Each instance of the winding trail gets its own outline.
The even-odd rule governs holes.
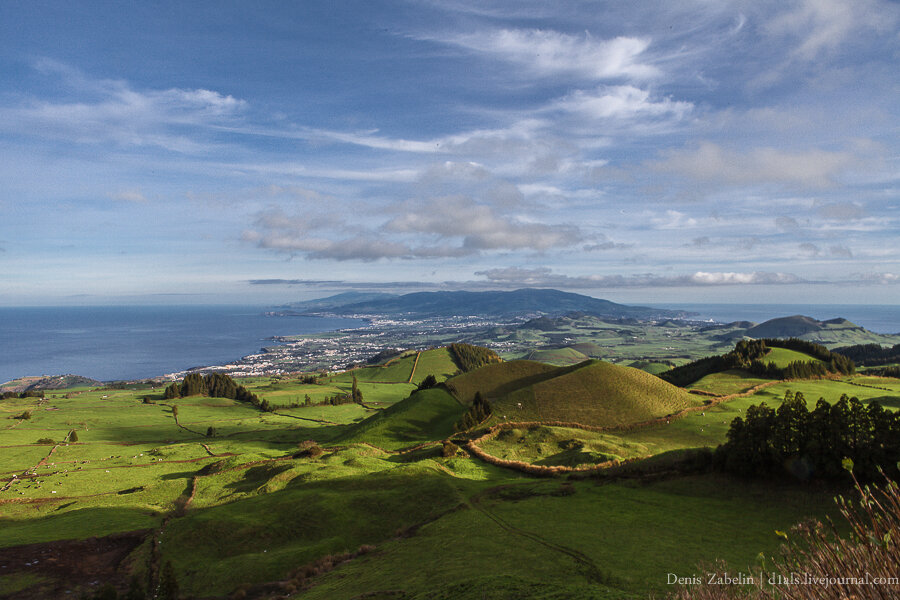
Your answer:
[[[574,560],[588,578],[600,584],[606,580],[602,571],[592,559],[581,551],[549,541],[535,533],[516,527],[490,511],[481,502],[483,496],[498,490],[515,486],[509,485],[504,485],[488,489],[476,494],[469,499],[468,505],[490,519],[506,532],[525,538],[541,545],[551,550],[565,555]]]

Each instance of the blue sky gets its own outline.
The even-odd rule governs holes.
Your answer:
[[[278,303],[353,289],[512,289],[525,286],[556,287],[625,302],[898,303],[900,279],[900,3],[879,1],[483,2],[454,0],[437,2],[2,2],[0,17],[0,304],[248,302]]]

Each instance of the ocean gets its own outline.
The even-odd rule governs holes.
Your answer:
[[[698,319],[710,319],[721,322],[729,322],[745,320],[759,323],[773,318],[797,315],[807,316],[820,320],[827,320],[835,318],[844,318],[873,332],[896,334],[900,333],[900,305],[853,305],[831,304],[812,305],[784,304],[714,304],[696,303],[674,304],[653,304],[648,306],[689,311],[698,313]]]
[[[0,383],[28,375],[76,374],[104,381],[153,377],[194,367],[227,363],[256,352],[273,336],[321,332],[363,326],[363,320],[311,317],[272,317],[263,315],[268,306],[218,306],[124,306],[0,308]],[[686,310],[698,313],[698,318],[727,322],[738,320],[761,322],[771,318],[801,314],[824,320],[840,316],[878,333],[900,333],[900,307],[879,305],[797,305],[695,304],[652,304],[657,307]]]
[[[362,326],[365,322],[353,319],[310,317],[276,317],[263,315],[271,306],[217,306],[0,307],[0,383],[24,376],[39,375],[76,374],[104,381],[147,378],[194,367],[226,363],[256,352],[263,346],[273,344],[267,337],[321,332]]]

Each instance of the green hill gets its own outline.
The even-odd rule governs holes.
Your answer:
[[[600,361],[588,361],[573,368],[562,368],[551,374],[547,374],[539,380],[510,391],[501,397],[491,400],[495,417],[512,421],[562,421],[594,426],[620,426],[669,415],[689,407],[702,404],[702,400],[644,371]]]
[[[437,381],[442,381],[454,375],[459,369],[450,352],[446,347],[442,348],[431,349],[420,353],[415,368],[415,372],[412,379],[412,383],[419,384],[429,375],[434,375]]]
[[[445,390],[438,388],[433,388],[414,393],[409,397],[351,427],[336,440],[342,443],[355,442],[368,442],[380,447],[391,450],[426,441],[443,439],[453,434],[453,426],[459,419],[466,409]]]
[[[384,364],[349,370],[331,377],[331,380],[338,382],[350,382],[354,376],[361,382],[402,383],[408,382],[412,373],[416,358],[416,352],[409,352],[388,361]]]
[[[537,349],[530,352],[523,357],[522,359],[547,363],[560,366],[571,365],[579,363],[589,359],[589,356],[571,347],[562,347],[564,348],[546,349]]]
[[[495,398],[523,386],[539,381],[544,377],[556,372],[558,368],[544,363],[522,360],[492,364],[455,377],[446,382],[447,389],[462,403],[469,404],[473,401],[475,394],[480,391],[486,398]]]

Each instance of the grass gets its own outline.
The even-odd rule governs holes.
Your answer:
[[[443,439],[454,434],[453,426],[466,410],[445,389],[433,388],[415,393],[408,398],[350,428],[338,441],[343,442],[368,442],[380,447],[393,450],[427,441]]]
[[[395,597],[480,599],[486,589],[492,598],[646,598],[648,593],[665,594],[667,572],[694,573],[700,556],[722,556],[735,570],[753,563],[758,552],[775,552],[781,539],[773,533],[805,517],[826,513],[832,504],[829,494],[803,488],[739,482],[718,476],[698,476],[646,485],[622,483],[600,485],[590,482],[571,483],[571,493],[562,491],[559,481],[506,482],[500,488],[480,489],[463,509],[421,528],[412,539],[386,542],[377,551],[318,578],[314,587],[295,598],[313,599],[361,597],[364,593],[399,592]]]
[[[727,395],[745,392],[754,386],[771,381],[768,379],[760,378],[742,369],[731,369],[724,371],[708,375],[690,385],[689,388],[705,391],[718,395]]]
[[[496,398],[522,386],[557,372],[556,368],[550,365],[533,361],[518,360],[508,362],[491,364],[467,373],[461,374],[447,381],[447,385],[456,398],[467,404],[471,403],[476,393],[480,391],[486,398]]]
[[[764,363],[774,362],[778,368],[782,368],[787,367],[789,363],[797,361],[804,362],[823,362],[805,353],[783,348],[775,348],[770,348],[768,353],[761,359]]]
[[[723,556],[735,570],[747,566],[759,552],[772,552],[779,544],[774,529],[784,530],[805,515],[826,515],[833,491],[751,482],[710,475],[646,482],[537,480],[465,456],[442,457],[439,442],[405,454],[396,450],[449,437],[466,407],[441,386],[412,394],[415,384],[358,382],[370,410],[356,404],[294,408],[267,414],[232,400],[194,397],[176,400],[180,423],[201,432],[213,425],[219,434],[210,438],[177,428],[169,405],[141,403],[145,390],[83,390],[75,397],[0,401],[0,411],[7,416],[33,409],[30,421],[3,420],[0,473],[20,475],[46,458],[35,477],[16,480],[0,497],[0,547],[101,536],[165,526],[159,538],[162,559],[173,561],[183,595],[227,597],[241,585],[284,580],[303,565],[371,543],[376,549],[313,578],[301,598],[482,598],[486,589],[492,598],[641,598],[666,592],[666,572],[692,573],[699,561]],[[787,388],[803,392],[812,407],[820,395],[833,402],[843,393],[896,408],[900,405],[900,380],[856,376],[842,380],[783,381],[748,398],[738,398],[665,425],[605,433],[546,426],[504,432],[484,446],[497,456],[543,464],[574,464],[614,456],[622,458],[721,443],[732,419],[762,400],[776,407]],[[702,402],[640,371],[598,362],[559,368],[527,360],[489,366],[449,380],[463,399],[482,389],[493,399],[496,414],[522,400],[521,416],[605,423],[631,422],[677,409],[681,402]],[[341,375],[321,386],[259,378],[247,384],[286,399],[305,388],[349,390],[351,377]],[[0,574],[0,594],[22,594],[56,575],[46,570]],[[421,354],[415,377],[448,368],[446,352],[430,351]],[[325,450],[318,458],[292,458],[300,441],[312,439]],[[59,440],[75,428],[80,442],[56,447],[33,445],[42,436]],[[751,382],[738,376],[705,385],[736,386]],[[145,565],[147,543],[125,562]],[[186,511],[176,511],[193,488],[196,494]]]
[[[526,354],[523,359],[541,362],[559,366],[573,365],[588,360],[589,356],[571,347],[565,347],[553,349],[540,349],[534,350]]]
[[[625,442],[612,435],[569,428],[540,426],[524,429],[509,429],[501,431],[494,439],[482,443],[482,448],[487,452],[499,458],[549,466],[559,465],[566,466],[575,466],[603,462],[608,460],[629,458],[649,455],[649,450],[645,445]]]
[[[654,376],[640,370],[599,361],[592,361],[573,368],[559,370],[557,376],[515,389],[493,402],[495,417],[512,421],[563,421],[595,426],[621,426],[675,413],[685,408],[701,404],[702,400]]]
[[[438,382],[443,381],[454,375],[459,369],[452,357],[450,351],[446,348],[438,348],[424,351],[420,354],[413,378],[412,383],[417,384],[421,383],[428,375],[434,375]]]

